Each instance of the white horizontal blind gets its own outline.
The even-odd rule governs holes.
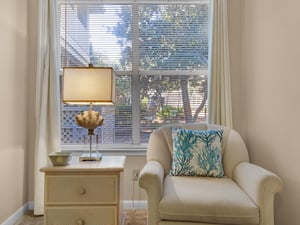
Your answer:
[[[89,62],[96,66],[108,66],[113,67],[116,73],[116,103],[114,107],[98,107],[97,109],[104,117],[104,125],[96,130],[96,136],[101,144],[132,144],[147,143],[150,133],[160,126],[167,124],[200,121],[206,121],[207,91],[207,77],[209,0],[202,0],[184,2],[176,1],[160,1],[148,3],[140,1],[82,1],[70,0],[68,1],[58,1],[57,12],[61,57],[61,67],[72,66],[88,66]],[[86,108],[77,106],[62,105],[61,115],[62,121],[62,145],[72,145],[80,144],[86,140],[86,130],[79,127],[75,124],[75,115]]]
[[[208,5],[205,4],[193,5],[141,5],[139,9],[140,16],[139,31],[140,45],[139,49],[140,55],[140,70],[192,70],[196,69],[207,68],[208,42]]]

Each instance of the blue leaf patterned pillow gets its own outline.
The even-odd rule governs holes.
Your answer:
[[[202,176],[219,177],[223,177],[224,174],[222,162],[222,151],[221,146],[223,134],[223,129],[211,130],[188,130],[184,129],[172,128],[173,154],[173,160],[170,175],[175,176]]]

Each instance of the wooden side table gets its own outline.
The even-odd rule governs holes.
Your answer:
[[[55,166],[49,165],[40,169],[40,171],[45,173],[45,195],[44,202],[45,206],[44,221],[44,225],[120,225],[120,218],[121,211],[120,202],[120,176],[124,169],[126,156],[103,156],[102,160],[97,162],[79,162],[78,157],[73,157],[70,164],[66,166]]]

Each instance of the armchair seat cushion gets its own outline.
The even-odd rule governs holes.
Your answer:
[[[159,204],[160,220],[199,222],[212,223],[233,224],[254,225],[259,224],[259,209],[244,191],[242,191],[238,185],[229,178],[194,177],[174,176],[166,176],[164,183],[164,191],[163,196]]]

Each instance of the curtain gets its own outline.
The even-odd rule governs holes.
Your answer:
[[[55,151],[59,151],[59,140],[60,136],[59,127],[59,86],[58,79],[59,65],[57,61],[56,39],[55,16],[55,1],[51,0],[40,0],[39,3],[38,46],[37,51],[37,63],[36,86],[36,99],[35,112],[36,128],[35,133],[34,174],[34,215],[42,215],[44,212],[44,174],[39,171],[41,167],[45,166],[48,161],[48,153]]]
[[[232,127],[232,114],[231,91],[230,70],[230,66],[228,32],[227,4],[227,0],[212,0],[212,16],[210,38],[209,66],[208,70],[209,76],[209,84],[208,93],[209,97],[208,112],[208,122],[214,124],[218,124],[230,127]]]

